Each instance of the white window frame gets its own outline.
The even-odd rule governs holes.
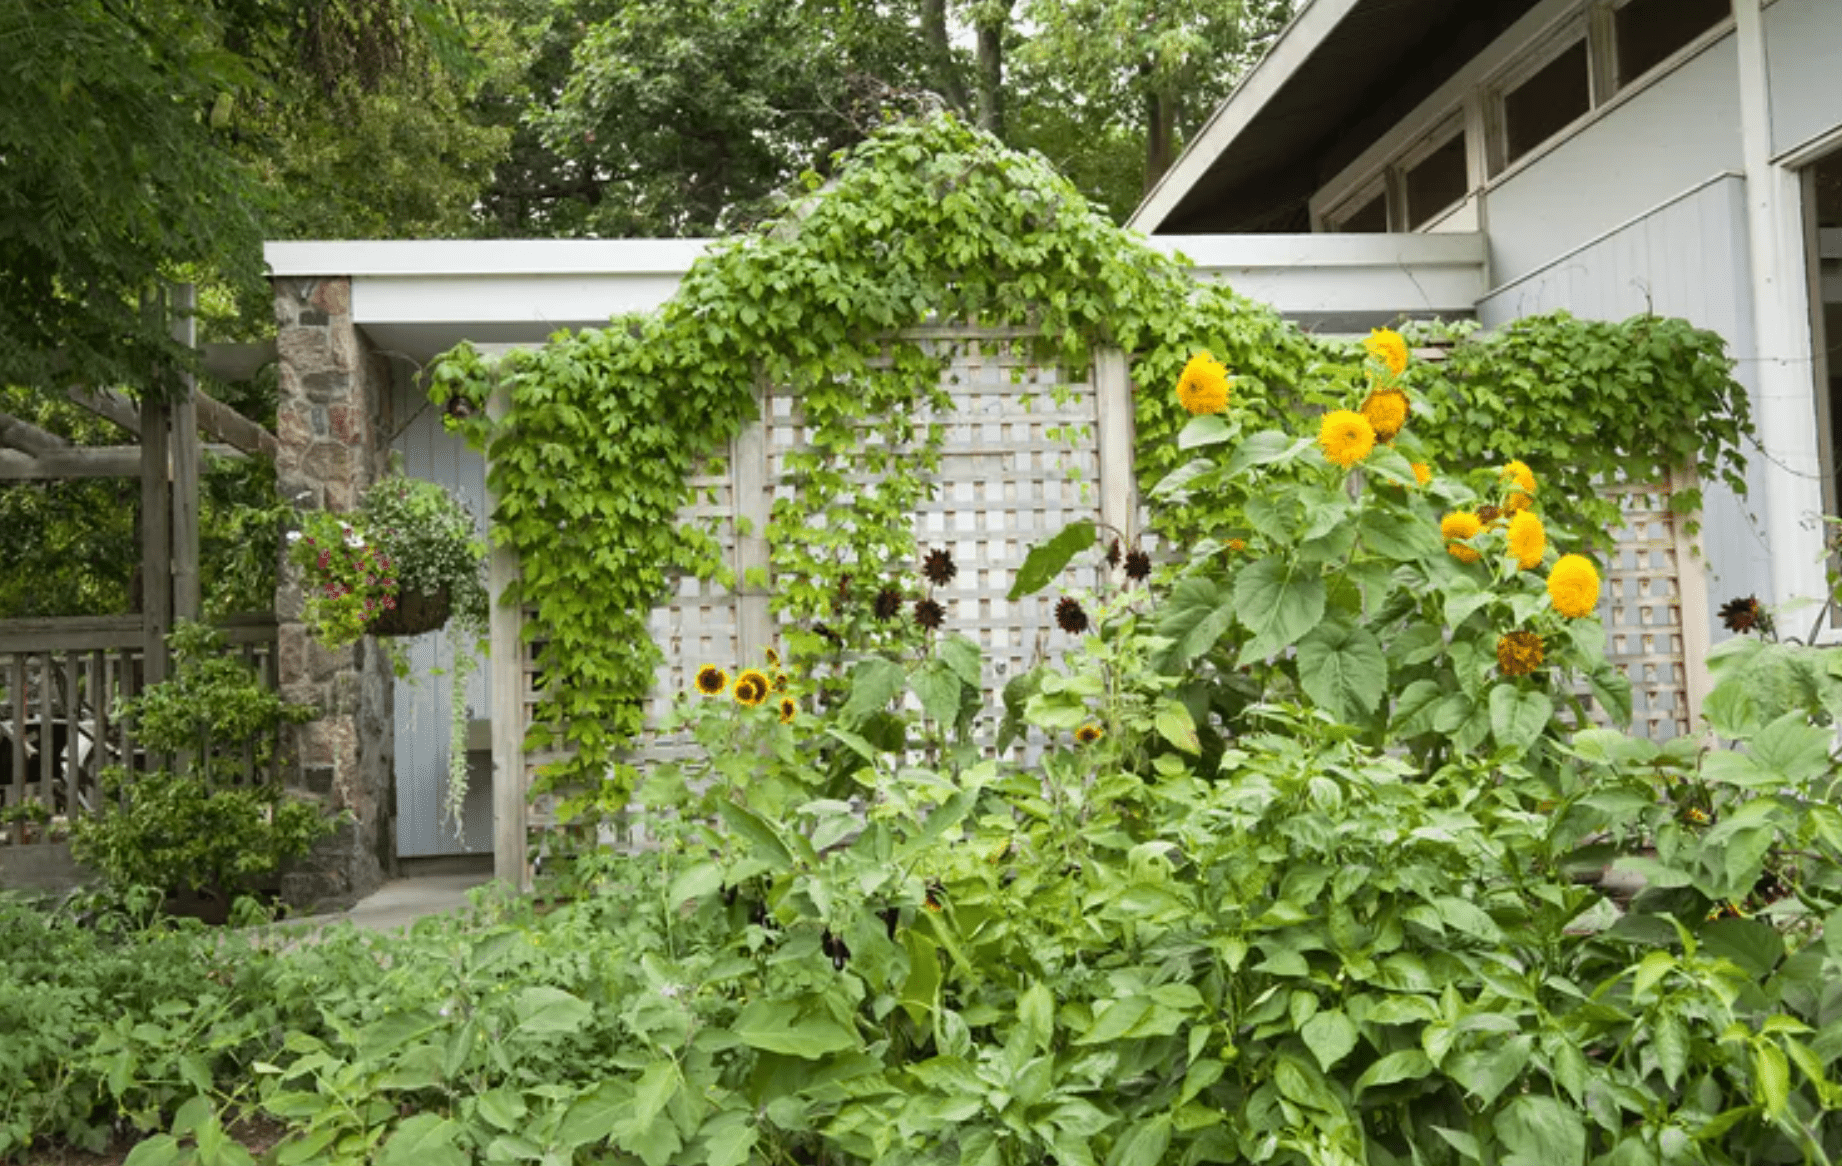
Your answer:
[[[1412,146],[1402,152],[1392,169],[1398,177],[1394,193],[1399,196],[1390,207],[1389,220],[1392,225],[1398,222],[1403,232],[1421,229],[1408,226],[1414,209],[1408,204],[1407,175],[1419,164],[1450,145],[1454,138],[1463,139],[1467,129],[1467,121],[1463,108],[1456,108],[1440,119]],[[1468,153],[1466,190],[1459,198],[1432,210],[1422,218],[1421,227],[1434,224],[1453,208],[1462,205],[1473,193],[1475,176],[1470,173]]]
[[[1484,83],[1487,121],[1487,156],[1492,177],[1518,162],[1535,155],[1591,115],[1600,104],[1594,61],[1604,53],[1595,47],[1588,11],[1582,9],[1563,20],[1531,48]],[[1583,43],[1587,53],[1588,109],[1546,138],[1532,145],[1519,158],[1509,159],[1507,98],[1514,92],[1563,55]]]

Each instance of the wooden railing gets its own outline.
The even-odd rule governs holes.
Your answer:
[[[114,765],[136,773],[161,762],[150,758],[117,714],[119,701],[139,694],[146,683],[145,632],[141,615],[0,621],[0,846],[61,841],[73,817],[98,811],[102,803],[101,773]],[[236,616],[217,624],[229,651],[251,665],[269,688],[277,688],[276,622],[272,615]],[[244,781],[274,777],[272,758],[265,773],[258,773],[253,748],[246,751]],[[30,816],[22,816],[22,807],[32,807]]]

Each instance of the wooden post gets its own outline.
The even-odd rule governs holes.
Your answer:
[[[1094,375],[1098,417],[1097,438],[1100,486],[1101,520],[1116,529],[1129,547],[1137,537],[1137,493],[1134,467],[1135,417],[1128,363],[1124,353],[1115,349],[1102,349],[1096,353]]]
[[[142,607],[145,657],[144,682],[150,684],[163,681],[169,671],[165,636],[170,629],[172,606],[170,495],[168,477],[168,408],[165,403],[148,398],[141,406],[142,552]]]
[[[1693,516],[1673,513],[1671,517],[1681,626],[1686,710],[1690,735],[1701,733],[1702,708],[1713,686],[1707,659],[1712,649],[1711,609],[1709,603],[1707,566],[1698,540],[1688,535],[1687,528]],[[1670,482],[1671,493],[1698,488],[1698,478],[1692,466],[1674,473]]]
[[[730,464],[733,513],[737,521],[733,567],[737,577],[733,595],[736,603],[738,666],[754,668],[772,639],[772,621],[765,581],[770,562],[766,528],[772,512],[769,485],[768,410],[772,408],[768,387],[757,383],[755,397],[759,419],[746,425],[733,441]],[[761,582],[749,581],[753,573]]]
[[[189,370],[181,370],[171,412],[173,607],[174,619],[198,620],[201,607],[199,564],[199,487],[200,461],[195,378]],[[171,289],[172,337],[189,348],[196,348],[196,293],[192,284],[177,284]]]
[[[507,602],[507,592],[518,576],[516,556],[510,547],[494,544],[490,548],[488,585],[491,602],[489,619],[490,663],[491,746],[493,759],[494,877],[522,892],[530,890],[532,879],[528,860],[526,778],[523,743],[524,733],[522,611]],[[496,387],[488,402],[489,416],[503,418],[509,407],[509,389],[502,384]],[[486,470],[487,491],[486,510],[489,543],[497,499],[491,489],[491,460],[488,454]]]

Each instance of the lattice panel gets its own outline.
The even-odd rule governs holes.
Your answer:
[[[1689,734],[1692,730],[1689,711],[1687,653],[1685,647],[1680,556],[1685,543],[1677,526],[1684,519],[1668,511],[1668,494],[1655,488],[1616,486],[1605,491],[1622,497],[1625,519],[1614,550],[1605,563],[1600,612],[1607,634],[1607,657],[1624,671],[1633,686],[1633,732],[1658,741]],[[1604,721],[1603,715],[1594,708],[1594,720]]]
[[[1073,380],[1031,358],[1026,337],[1013,332],[937,333],[922,343],[948,360],[942,376],[954,408],[950,416],[921,418],[946,426],[935,498],[918,508],[914,529],[922,549],[949,549],[960,571],[953,581],[932,593],[948,612],[942,634],[962,634],[980,644],[985,656],[986,719],[993,723],[1003,713],[998,695],[1008,679],[1067,647],[1071,638],[1054,627],[1053,606],[1063,587],[1092,588],[1097,582],[1092,567],[1074,568],[1046,591],[1013,604],[1005,598],[1029,548],[1077,519],[1094,516],[1099,505],[1098,411],[1092,378]],[[769,408],[768,480],[777,498],[792,496],[784,470],[787,455],[805,447],[807,438],[794,398],[777,393]]]

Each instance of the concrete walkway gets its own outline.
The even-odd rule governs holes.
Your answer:
[[[358,927],[378,931],[400,930],[422,917],[452,911],[466,906],[468,891],[492,881],[491,873],[429,875],[391,880],[346,911],[322,916],[307,916],[289,922],[309,922],[320,925],[348,921]]]

